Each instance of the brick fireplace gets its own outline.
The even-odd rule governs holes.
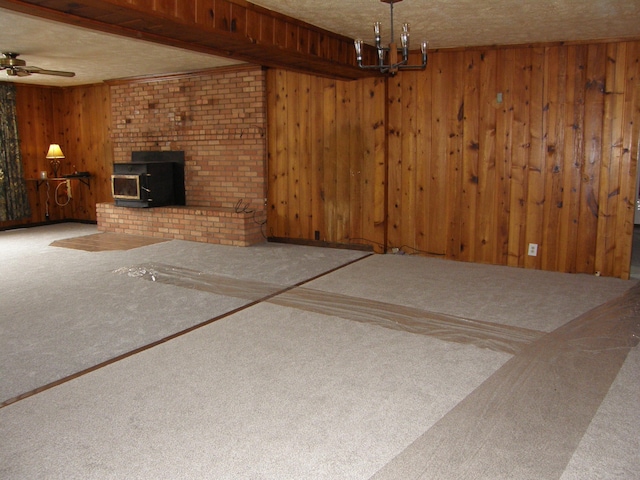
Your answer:
[[[147,80],[112,82],[110,86],[112,105],[112,139],[115,163],[129,162],[134,151],[184,151],[185,205],[140,209],[117,206],[112,203],[97,204],[98,229],[104,231],[180,239],[212,243],[246,246],[264,241],[266,182],[265,176],[266,132],[265,72],[258,66],[216,70],[205,73]]]

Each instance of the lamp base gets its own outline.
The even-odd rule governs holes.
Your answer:
[[[50,162],[52,170],[53,177],[56,178],[58,177],[58,170],[60,166],[60,161],[56,159],[57,160],[51,160]]]

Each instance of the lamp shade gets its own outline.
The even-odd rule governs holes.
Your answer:
[[[49,149],[46,156],[47,159],[54,159],[65,158],[65,157],[59,145],[57,144],[50,144]]]

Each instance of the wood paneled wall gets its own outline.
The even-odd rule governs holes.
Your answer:
[[[321,231],[320,240],[342,243],[366,242],[380,249],[394,248],[459,260],[567,272],[582,272],[629,278],[635,197],[639,114],[640,41],[576,45],[456,50],[431,53],[426,72],[403,72],[385,81],[364,79],[352,82],[328,81],[278,70],[269,72],[269,225],[273,236],[314,240],[314,231]],[[538,256],[527,256],[528,244],[538,244]]]
[[[50,171],[48,160],[45,157],[50,143],[55,143],[58,137],[53,120],[53,105],[54,89],[42,87],[29,87],[16,84],[16,111],[25,179],[37,179],[40,171]],[[11,222],[0,222],[0,227],[41,222],[45,220],[46,202],[46,188],[43,184],[38,188],[35,180],[28,180],[27,188],[31,210],[31,217]],[[60,212],[56,211],[51,211],[52,219],[57,219]]]
[[[269,141],[268,182],[268,235],[274,237],[316,240],[328,242],[373,244],[382,247],[385,233],[385,100],[385,83],[382,78],[349,82],[332,80],[280,70],[269,70],[267,80]]]
[[[55,88],[17,84],[17,116],[23,162],[32,214],[30,218],[12,222],[0,222],[0,227],[31,224],[47,221],[66,220],[96,221],[95,205],[99,202],[111,201],[110,180],[113,158],[110,136],[111,120],[110,88],[105,85],[97,85],[63,88]],[[37,179],[41,171],[48,171],[49,177],[53,177],[49,161],[45,157],[50,143],[59,143],[66,157],[61,163],[59,175],[72,173],[76,171],[89,171],[92,176],[89,187],[77,179],[71,180],[72,199],[67,203],[65,188],[56,189],[60,182],[56,181],[49,182],[48,201],[46,184],[38,184]]]
[[[67,218],[96,221],[96,203],[112,201],[110,177],[113,169],[113,149],[111,137],[112,120],[110,86],[102,84],[61,89],[59,97],[53,108],[63,134],[66,158],[67,174],[76,171],[88,171],[92,176],[89,189],[75,180],[72,188],[74,197],[68,208]]]

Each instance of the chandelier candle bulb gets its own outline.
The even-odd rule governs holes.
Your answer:
[[[426,65],[427,61],[428,41],[422,41],[421,46],[422,60],[425,65]]]
[[[410,27],[409,23],[404,23],[403,26],[403,31],[401,35],[401,39],[404,39],[408,47],[409,40],[409,37]]]
[[[358,62],[361,62],[362,58],[362,49],[363,41],[360,39],[356,39],[354,42],[356,53],[356,58]]]

